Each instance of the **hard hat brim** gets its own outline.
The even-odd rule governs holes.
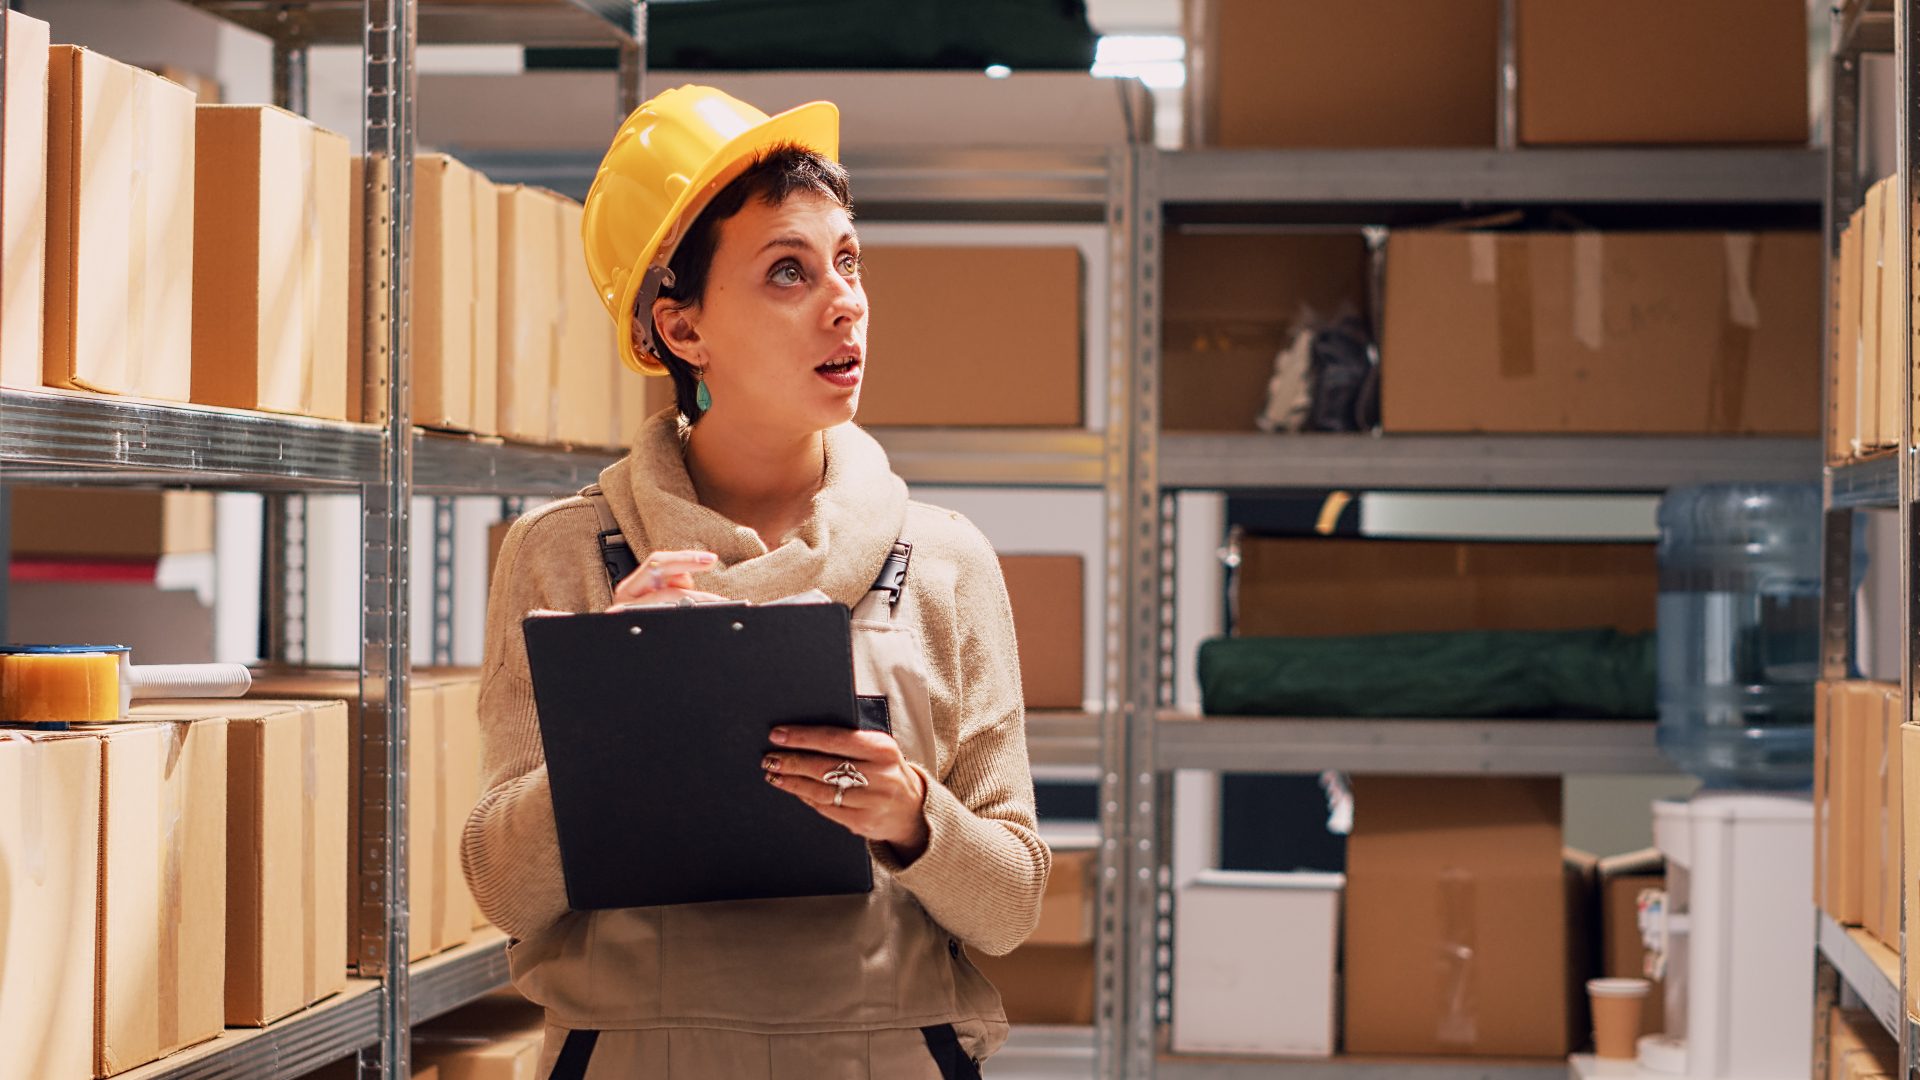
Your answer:
[[[644,256],[626,276],[617,302],[620,356],[628,368],[646,375],[667,375],[667,369],[651,356],[638,351],[634,346],[632,325],[636,297],[649,265],[668,263],[691,223],[716,195],[750,166],[760,152],[781,145],[797,145],[838,161],[839,120],[837,106],[823,101],[803,105],[766,119],[726,143],[701,166],[684,189],[643,251]]]

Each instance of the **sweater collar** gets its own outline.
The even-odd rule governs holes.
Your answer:
[[[719,556],[718,568],[695,577],[699,588],[732,598],[762,603],[815,588],[852,607],[869,591],[904,524],[907,498],[906,484],[892,473],[884,451],[874,439],[850,422],[825,431],[825,477],[809,518],[786,543],[770,552],[756,533],[699,504],[684,459],[684,443],[676,410],[667,409],[649,418],[638,434],[632,453],[601,473],[600,485],[619,524],[640,559],[653,550],[709,550]]]

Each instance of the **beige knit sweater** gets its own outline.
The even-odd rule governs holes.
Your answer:
[[[1036,831],[1018,664],[1009,602],[994,553],[982,534],[958,514],[910,501],[877,442],[850,423],[825,432],[826,476],[809,520],[782,546],[769,552],[757,534],[700,505],[686,470],[676,414],[668,409],[647,421],[630,456],[601,473],[601,487],[633,551],[704,549],[719,555],[717,568],[695,578],[699,588],[735,599],[764,602],[816,588],[849,607],[865,596],[895,539],[905,534],[913,546],[902,612],[911,620],[925,654],[937,747],[935,775],[925,777],[929,846],[911,865],[901,867],[884,844],[869,845],[875,859],[948,931],[989,954],[1004,954],[1022,942],[1035,927],[1051,857]],[[568,914],[554,818],[520,622],[531,609],[600,612],[612,601],[599,553],[597,515],[577,496],[544,507],[516,522],[502,545],[491,585],[481,700],[483,794],[463,833],[462,863],[474,897],[486,916],[516,939],[527,939]]]

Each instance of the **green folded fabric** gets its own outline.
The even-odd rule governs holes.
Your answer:
[[[1200,645],[1198,665],[1204,712],[1215,715],[1387,718],[1650,718],[1655,716],[1656,656],[1653,633],[1623,634],[1609,628],[1562,631],[1476,631],[1332,637],[1242,637],[1209,639]]]

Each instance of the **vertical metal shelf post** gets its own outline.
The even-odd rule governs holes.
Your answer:
[[[355,854],[367,889],[354,901],[354,955],[360,974],[384,980],[380,1046],[361,1053],[362,1079],[403,1080],[410,1075],[406,831],[409,652],[409,553],[413,439],[411,426],[410,347],[411,220],[417,0],[365,0],[365,141],[366,271],[363,415],[385,420],[378,480],[361,485],[363,551],[359,734],[360,797]]]
[[[1917,684],[1913,666],[1920,653],[1913,636],[1920,628],[1920,597],[1916,597],[1915,557],[1920,551],[1914,531],[1918,524],[1913,503],[1916,488],[1914,427],[1916,422],[1913,335],[1914,260],[1916,256],[1914,198],[1920,188],[1914,171],[1920,163],[1915,144],[1920,128],[1915,122],[1916,64],[1920,59],[1914,36],[1920,29],[1915,17],[1920,11],[1920,0],[1898,0],[1895,7],[1895,52],[1897,72],[1897,149],[1901,264],[1902,386],[1904,404],[1899,439],[1900,588],[1903,596],[1901,650],[1902,723],[1913,722],[1913,695]],[[1903,884],[1900,904],[1899,1043],[1902,1074],[1912,1077],[1916,1066],[1915,1028],[1909,1010],[1910,993],[1906,977],[1907,914]],[[1898,856],[1900,881],[1907,882],[1903,844]]]

